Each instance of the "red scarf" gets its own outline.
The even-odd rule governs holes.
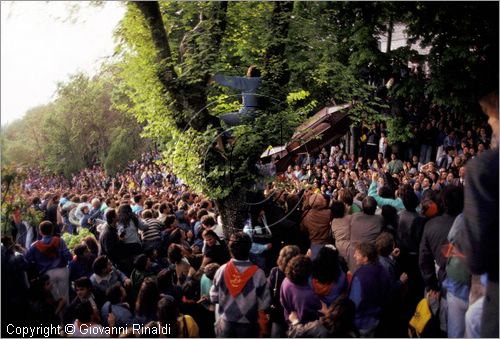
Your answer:
[[[246,285],[246,284],[253,276],[258,269],[256,265],[251,266],[241,273],[237,269],[232,260],[230,260],[227,265],[224,271],[224,280],[227,287],[232,297],[234,298],[238,296]]]
[[[44,244],[41,240],[38,240],[34,245],[39,251],[42,254],[52,259],[57,258],[59,255],[59,250],[60,238],[55,236],[54,235],[48,244]]]
[[[21,213],[20,209],[16,209],[13,215],[13,219],[16,225],[19,225],[20,224],[22,220]]]

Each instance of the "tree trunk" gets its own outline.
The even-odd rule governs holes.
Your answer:
[[[266,62],[264,66],[264,76],[265,82],[261,89],[262,93],[270,94],[281,102],[285,102],[287,88],[290,78],[290,72],[285,54],[287,43],[290,19],[294,3],[289,1],[276,1],[274,5],[273,13],[269,29],[272,35],[271,40],[266,49]],[[243,228],[244,223],[249,215],[248,190],[243,187],[230,193],[229,196],[216,202],[223,222],[224,232],[227,238],[231,234]],[[266,111],[281,110],[285,108],[281,106],[279,107],[267,107]],[[260,157],[261,151],[256,155],[255,162]]]
[[[392,37],[393,31],[393,20],[394,19],[390,18],[389,25],[387,33],[388,33],[387,44],[386,53],[389,53],[391,50]]]
[[[152,34],[152,39],[156,49],[157,55],[157,61],[160,66],[159,67],[158,77],[167,90],[172,90],[172,83],[176,76],[176,74],[172,65],[172,60],[170,48],[168,42],[168,38],[162,18],[158,2],[154,1],[136,1],[138,2],[133,2],[139,9],[143,15]]]
[[[203,131],[209,122],[217,123],[205,108],[207,100],[207,83],[210,73],[210,65],[217,61],[219,50],[226,24],[227,2],[213,2],[209,15],[208,23],[202,24],[186,35],[184,50],[196,55],[195,51],[198,47],[195,39],[190,39],[189,34],[203,34],[204,38],[209,38],[212,43],[208,51],[204,50],[208,57],[202,60],[197,60],[195,56],[191,61],[196,61],[190,70],[190,76],[181,75],[177,76],[174,71],[169,43],[158,2],[133,2],[139,9],[144,17],[157,53],[157,75],[166,92],[175,100],[173,112],[176,126],[181,130],[189,126],[198,131]],[[267,83],[275,90],[263,91],[279,98],[282,103],[286,97],[286,90],[290,77],[290,73],[285,54],[290,18],[293,7],[293,2],[275,2],[270,30],[273,38],[267,47],[265,71]],[[242,229],[245,221],[248,217],[247,188],[252,184],[243,182],[239,187],[234,189],[226,198],[217,200],[216,204],[221,216],[226,237],[235,232]],[[253,165],[258,158],[252,159],[255,149],[248,151],[245,162]],[[208,174],[211,167],[209,162],[205,170]],[[231,183],[239,179],[235,177]],[[211,153],[217,154],[215,150]],[[184,56],[189,57],[188,53]]]
[[[225,238],[228,239],[230,235],[243,229],[244,224],[248,217],[249,206],[246,200],[246,189],[241,189],[241,190],[230,193],[230,195],[223,199],[216,200],[216,204],[221,216]]]

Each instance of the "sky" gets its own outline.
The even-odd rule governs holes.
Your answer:
[[[3,125],[21,117],[31,108],[48,103],[53,99],[58,81],[68,81],[69,75],[81,71],[92,75],[99,69],[99,65],[108,57],[112,56],[114,47],[113,31],[125,12],[125,5],[120,2],[106,2],[100,7],[93,7],[87,2],[55,1],[0,1],[1,19],[1,123]]]

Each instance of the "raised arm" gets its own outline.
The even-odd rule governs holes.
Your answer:
[[[248,79],[244,77],[236,76],[224,76],[219,74],[215,74],[213,78],[218,84],[229,87],[235,89],[242,90],[246,90],[248,86]]]

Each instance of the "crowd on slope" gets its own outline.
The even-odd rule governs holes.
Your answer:
[[[439,111],[432,111],[419,125],[414,143],[395,153],[387,143],[385,124],[362,127],[359,154],[345,154],[341,144],[330,145],[317,154],[298,155],[290,167],[262,192],[255,195],[255,203],[250,205],[245,225],[226,225],[240,230],[226,237],[219,212],[213,202],[192,191],[166,166],[156,164],[159,154],[152,152],[131,163],[125,171],[111,178],[98,166],[83,170],[70,180],[57,176],[44,176],[37,170],[30,170],[22,188],[34,208],[44,212],[44,220],[37,226],[24,222],[22,210],[11,221],[13,236],[2,236],[2,309],[5,322],[24,325],[74,325],[75,333],[61,332],[61,336],[180,337],[339,337],[405,336],[410,319],[420,301],[426,296],[435,314],[426,329],[428,336],[479,337],[484,291],[476,290],[498,277],[473,275],[463,257],[469,241],[463,209],[473,203],[464,198],[464,189],[473,184],[468,173],[473,158],[480,159],[496,148],[496,139],[486,123],[467,127]],[[70,250],[61,235],[77,233],[85,228],[92,233]]]

